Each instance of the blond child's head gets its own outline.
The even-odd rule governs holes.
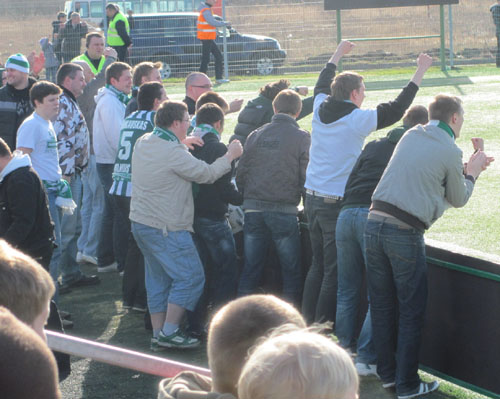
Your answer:
[[[43,331],[44,326],[48,317],[49,311],[50,300],[54,293],[55,289],[52,279],[48,272],[40,265],[35,260],[10,246],[6,241],[0,239],[0,306],[3,306],[10,310],[18,319],[29,325],[45,340],[45,335]]]
[[[268,338],[255,347],[243,369],[238,384],[238,399],[357,399],[359,380],[354,364],[346,351],[326,337],[319,334],[302,329],[289,332],[278,329]]]
[[[261,338],[270,333],[272,329],[285,324],[290,324],[304,328],[306,324],[299,312],[291,305],[272,295],[250,295],[230,302],[218,311],[211,321],[209,329],[207,348],[209,364],[212,374],[212,388],[215,392],[236,394],[238,380],[242,368],[247,358],[249,349]]]

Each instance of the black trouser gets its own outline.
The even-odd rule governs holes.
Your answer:
[[[118,61],[125,62],[126,62],[127,55],[127,51],[128,47],[126,46],[110,46],[117,51]]]
[[[130,211],[130,203],[131,199],[129,197],[113,195],[115,202],[120,212],[119,216],[128,227],[128,246],[125,263],[122,290],[124,303],[146,307],[147,303],[147,299],[145,285],[144,257],[138,247],[131,231],[129,215]]]
[[[497,33],[496,36],[497,40],[497,44],[496,61],[496,66],[499,67],[500,67],[500,33]]]
[[[214,40],[201,40],[202,44],[202,56],[201,63],[199,71],[207,74],[208,66],[210,62],[210,53],[214,54],[215,64],[215,70],[216,80],[222,79],[223,60],[222,55]]]

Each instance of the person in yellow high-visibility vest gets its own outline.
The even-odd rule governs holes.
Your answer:
[[[125,62],[127,54],[127,50],[132,44],[130,36],[130,29],[128,19],[124,14],[120,12],[118,5],[110,3],[106,7],[106,13],[108,20],[107,45],[113,48],[117,51],[119,61]]]
[[[215,64],[216,83],[223,83],[228,82],[222,78],[223,62],[222,55],[215,42],[217,34],[216,27],[230,26],[230,23],[225,21],[217,21],[213,16],[211,8],[215,4],[217,0],[206,0],[202,2],[198,9],[199,13],[197,24],[197,37],[202,43],[202,54],[201,63],[199,71],[206,74],[210,60],[210,53],[214,54]]]
[[[72,62],[78,61],[82,61],[86,62],[89,66],[92,73],[96,76],[103,69],[105,62],[105,56],[103,55],[105,47],[104,42],[104,36],[99,32],[91,32],[86,35],[86,52],[72,59]]]

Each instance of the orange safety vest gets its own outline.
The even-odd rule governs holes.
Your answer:
[[[197,38],[201,40],[215,40],[217,33],[216,28],[208,23],[204,18],[203,14],[205,10],[212,10],[208,7],[202,9],[199,14],[197,22]]]

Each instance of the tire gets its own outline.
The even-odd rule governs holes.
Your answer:
[[[257,56],[254,60],[255,69],[258,75],[268,75],[272,74],[275,69],[275,62],[269,55],[263,54],[264,55]]]
[[[167,57],[162,57],[158,60],[162,62],[162,68],[160,69],[160,73],[162,80],[165,80],[173,76],[174,76],[176,70],[175,67],[175,58],[170,56],[165,56]]]

